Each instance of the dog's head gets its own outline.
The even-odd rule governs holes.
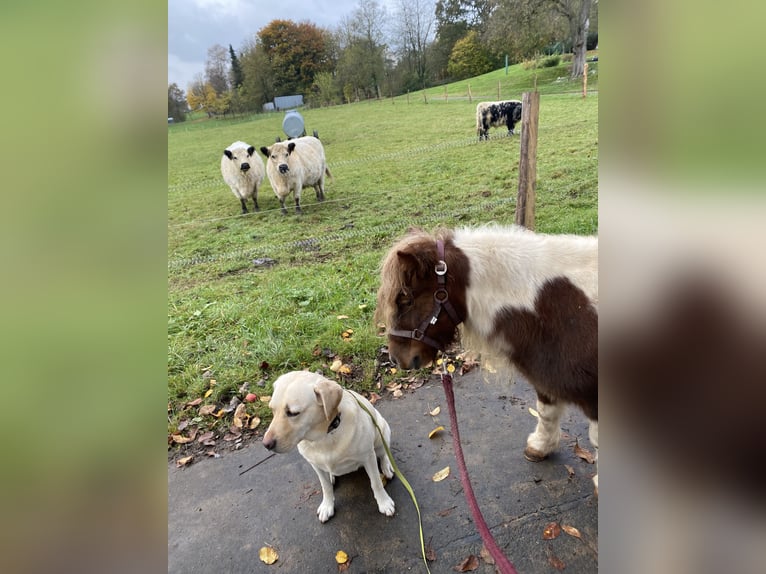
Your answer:
[[[302,440],[318,440],[326,436],[329,426],[338,413],[338,408],[342,398],[343,390],[339,384],[320,375],[304,371],[296,371],[282,375],[275,381],[271,400],[269,404],[273,414],[273,419],[263,438],[263,443],[265,447],[278,453],[284,453],[293,449]]]

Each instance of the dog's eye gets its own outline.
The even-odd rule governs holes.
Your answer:
[[[286,408],[286,415],[289,417],[294,417],[298,415],[300,413],[298,412],[292,411],[288,408]]]

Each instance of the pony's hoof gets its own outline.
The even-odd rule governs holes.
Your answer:
[[[540,462],[547,458],[548,454],[544,454],[539,451],[535,449],[530,447],[526,447],[524,451],[524,456],[528,461],[533,462]]]

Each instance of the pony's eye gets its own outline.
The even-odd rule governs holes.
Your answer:
[[[290,410],[289,408],[290,407],[286,408],[286,415],[289,417],[294,417],[301,413],[297,412],[295,412]]]

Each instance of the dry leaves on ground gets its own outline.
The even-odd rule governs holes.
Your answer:
[[[460,572],[466,572],[476,570],[479,566],[479,560],[477,556],[470,554],[464,561],[457,565],[453,567],[453,570]]]
[[[545,525],[542,536],[544,540],[549,540],[554,539],[559,536],[561,532],[561,528],[557,522],[552,522]]]

